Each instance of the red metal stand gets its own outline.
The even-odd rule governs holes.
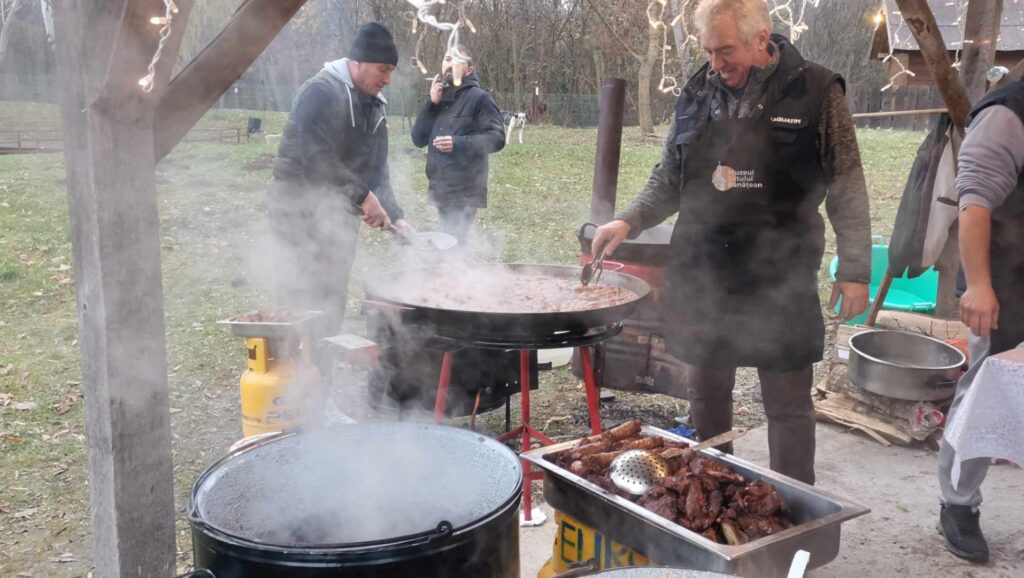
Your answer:
[[[450,381],[453,356],[454,351],[446,351],[443,355],[439,384],[435,400],[434,417],[433,422],[440,425],[443,421],[447,399],[448,389]]]
[[[601,433],[601,427],[599,403],[599,397],[596,386],[596,381],[591,360],[591,353],[589,347],[582,346],[578,348],[580,356],[587,396],[588,412],[593,436]]]
[[[533,439],[545,445],[553,445],[555,441],[530,425],[530,349],[522,349],[520,354],[521,414],[521,425],[496,438],[503,442],[520,437],[520,451],[525,452],[531,449]],[[579,351],[582,360],[589,418],[592,433],[596,435],[601,433],[599,399],[588,346],[580,346]],[[451,375],[453,352],[448,351],[444,353],[440,378],[436,396],[433,422],[440,425],[443,421]],[[528,462],[523,461],[523,499],[524,519],[529,522],[532,517],[532,481],[542,479],[542,472],[533,472]]]

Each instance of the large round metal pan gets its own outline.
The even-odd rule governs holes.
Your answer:
[[[436,308],[416,305],[417,290],[424,286],[423,280],[442,276],[462,279],[485,278],[489,275],[509,274],[527,276],[543,275],[552,277],[579,279],[580,267],[527,264],[478,264],[427,268],[379,274],[365,281],[365,290],[367,299],[409,309],[417,321],[433,324],[440,335],[446,337],[514,340],[519,339],[530,340],[563,334],[582,334],[592,329],[609,325],[627,319],[638,304],[650,294],[650,286],[643,280],[628,274],[605,271],[598,283],[628,289],[638,296],[633,301],[602,308],[574,311],[515,313]]]
[[[851,383],[872,393],[890,398],[913,401],[940,401],[953,396],[966,359],[961,351],[950,345],[932,337],[901,331],[882,331],[878,330],[860,333],[850,338],[850,352],[848,375]]]

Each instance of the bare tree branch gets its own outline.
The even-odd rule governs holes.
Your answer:
[[[643,57],[628,45],[621,37],[599,9],[595,5],[593,0],[587,0],[593,12],[597,14],[607,30],[632,57],[639,62],[643,62]]]

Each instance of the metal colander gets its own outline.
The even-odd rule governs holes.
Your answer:
[[[610,479],[620,489],[633,495],[645,495],[651,488],[654,481],[669,474],[669,467],[666,461],[659,456],[647,450],[629,450],[616,457],[610,465],[609,472]]]

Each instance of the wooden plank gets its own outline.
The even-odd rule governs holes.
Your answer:
[[[920,53],[923,57],[941,93],[956,127],[962,133],[971,105],[963,86],[958,78],[947,51],[945,42],[926,0],[895,0],[900,10],[905,23],[910,29],[921,50]]]
[[[987,84],[986,73],[994,65],[996,42],[1001,30],[1001,18],[1003,10],[1003,0],[991,0],[979,1],[975,0],[968,3],[964,26],[964,48],[962,52],[960,74],[967,96],[971,102],[976,102],[985,94]]]
[[[883,310],[878,317],[877,327],[884,329],[896,329],[910,331],[941,339],[967,339],[968,328],[958,320],[948,320],[918,313]]]
[[[908,87],[902,87],[896,95],[896,99],[895,110],[900,111],[914,110],[913,99]],[[902,115],[894,118],[894,129],[906,131],[913,129],[914,116],[908,115]]]
[[[163,3],[157,0],[67,0],[54,5],[65,153],[85,404],[95,575],[106,577],[168,577],[175,573],[175,516],[159,231],[155,181],[150,99],[122,93],[142,76],[138,67],[152,52],[151,25],[141,30],[138,14],[162,13]],[[125,98],[127,111],[118,111],[114,98]],[[106,90],[102,107],[94,104],[101,90]],[[116,50],[122,67],[110,66]]]
[[[864,96],[867,87],[862,84],[853,87],[853,90],[850,94],[850,112],[855,115],[857,114],[866,112],[864,105]],[[858,128],[863,128],[866,122],[858,120],[854,116],[854,125]]]
[[[884,97],[883,93],[879,91],[871,91],[869,94],[869,112],[882,112],[882,105]],[[871,128],[876,129],[881,128],[882,125],[881,114],[870,118],[868,125]]]
[[[854,428],[865,433],[883,445],[888,447],[892,443],[903,445],[909,445],[915,440],[906,432],[881,419],[860,413],[854,409],[855,403],[840,395],[833,394],[824,399],[817,400],[814,405],[817,418]]]
[[[930,87],[912,86],[911,89],[915,92],[914,103],[915,108],[928,108],[928,96]],[[931,116],[927,117],[915,117],[914,130],[919,131],[928,131],[936,119]]]
[[[306,0],[245,0],[224,28],[172,81],[157,107],[155,119],[155,152],[157,160],[166,156],[208,109],[213,106],[224,92],[236,82],[298,10],[304,5]]]

